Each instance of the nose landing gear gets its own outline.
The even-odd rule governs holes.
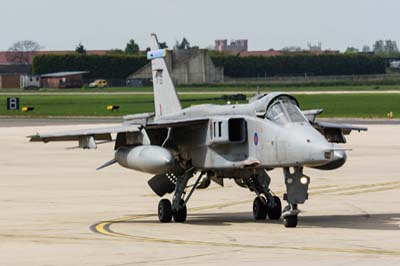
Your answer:
[[[301,212],[298,208],[298,204],[303,204],[308,198],[308,190],[310,181],[310,177],[303,175],[303,167],[294,167],[293,173],[291,173],[289,168],[287,167],[283,169],[285,181],[287,192],[284,196],[284,200],[286,200],[289,205],[285,207],[282,215],[283,221],[285,227],[296,227],[298,222],[298,214]]]
[[[300,212],[297,208],[297,204],[292,204],[294,205],[289,205],[285,207],[282,214],[284,226],[288,228],[296,227],[298,222],[298,215]]]

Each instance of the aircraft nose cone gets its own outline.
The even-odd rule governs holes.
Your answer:
[[[333,144],[328,142],[323,135],[322,135],[310,125],[294,125],[289,132],[281,137],[283,143],[287,142],[287,146],[285,150],[285,145],[281,145],[285,151],[280,153],[278,148],[278,155],[282,163],[286,162],[291,163],[295,163],[298,165],[312,166],[325,164],[333,159],[334,156],[333,151]]]
[[[334,157],[334,151],[332,150],[333,146],[328,143],[320,143],[316,144],[310,144],[308,148],[308,160],[313,163],[318,163],[331,161]]]

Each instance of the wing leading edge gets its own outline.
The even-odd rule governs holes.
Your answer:
[[[140,125],[123,125],[121,126],[108,127],[77,130],[60,132],[39,134],[34,135],[29,137],[31,142],[43,142],[45,143],[57,141],[79,141],[79,148],[83,148],[96,149],[97,145],[96,141],[112,141],[112,133],[119,133],[140,132]]]
[[[353,130],[358,131],[367,131],[368,129],[367,127],[363,127],[344,124],[339,124],[327,122],[318,122],[320,121],[312,123],[313,127],[319,131],[329,142],[338,143],[346,143],[346,140],[345,135],[349,135]]]

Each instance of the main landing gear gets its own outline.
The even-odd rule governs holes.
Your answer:
[[[281,202],[279,198],[273,194],[269,188],[270,178],[267,174],[265,170],[261,172],[256,174],[245,180],[246,184],[250,190],[255,192],[258,196],[254,199],[253,206],[253,213],[254,219],[259,220],[265,220],[267,217],[271,220],[279,220],[281,216],[282,211]]]
[[[255,220],[264,220],[268,217],[271,220],[279,220],[281,216],[281,202],[279,198],[280,197],[274,196],[275,205],[272,208],[272,202],[268,202],[265,198],[261,196],[262,197],[257,197],[254,199],[253,206],[253,215]]]
[[[283,199],[287,201],[288,205],[282,210],[280,198],[273,194],[269,188],[270,182],[270,178],[265,170],[258,171],[248,178],[241,179],[240,186],[246,187],[255,192],[258,196],[254,199],[253,206],[253,215],[255,220],[264,220],[268,218],[271,220],[279,220],[282,216],[284,227],[296,227],[298,223],[298,216],[300,212],[298,208],[298,204],[303,204],[308,198],[308,189],[310,181],[309,177],[303,174],[303,167],[294,167],[292,173],[287,166],[283,170],[285,179],[286,189]],[[172,221],[173,218],[175,222],[185,222],[187,217],[187,209],[186,205],[192,194],[199,185],[204,172],[200,174],[187,196],[185,191],[189,180],[194,175],[194,169],[192,168],[187,170],[176,179],[175,190],[172,202],[167,199],[163,199],[159,202],[158,211],[159,222],[167,223]]]
[[[183,201],[180,205],[182,205],[178,211],[173,211],[172,208],[171,202],[167,199],[163,199],[159,201],[158,209],[158,213],[159,221],[162,223],[167,223],[171,222],[173,217],[175,222],[177,222],[182,223],[186,221],[187,213],[187,208]]]
[[[193,168],[188,170],[181,176],[177,178],[174,195],[172,201],[172,205],[168,199],[164,199],[160,200],[158,207],[158,213],[159,221],[163,223],[167,223],[171,222],[173,217],[175,222],[182,223],[186,221],[187,215],[187,207],[186,205],[190,198],[192,194],[198,185],[203,175],[203,173],[200,174],[195,183],[192,187],[187,197],[185,199],[185,194],[186,194],[185,190],[187,186],[188,180],[193,176],[194,170]]]
[[[298,204],[303,204],[308,198],[308,189],[310,181],[310,177],[303,175],[303,167],[293,167],[292,173],[288,167],[283,169],[287,191],[284,195],[284,200],[288,201],[288,206],[285,207],[282,212],[280,199],[269,190],[270,178],[266,171],[260,171],[248,178],[243,180],[245,184],[250,190],[255,192],[258,196],[254,199],[253,206],[253,215],[256,220],[263,220],[268,217],[271,220],[278,220],[282,217],[284,226],[289,228],[292,227],[296,227],[298,223],[298,215],[300,211],[298,208]]]

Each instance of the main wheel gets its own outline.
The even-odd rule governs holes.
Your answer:
[[[187,208],[185,204],[178,212],[175,212],[172,214],[175,222],[177,222],[182,223],[186,221],[187,215]]]
[[[211,183],[211,179],[207,178],[206,178],[204,179],[203,179],[197,187],[197,189],[205,189],[209,187]]]
[[[276,204],[273,208],[269,207],[267,208],[268,218],[271,220],[276,220],[280,219],[282,213],[282,209],[281,202],[279,198],[280,197],[274,196],[274,199]]]
[[[161,199],[158,206],[158,213],[159,221],[162,223],[167,223],[171,222],[172,218],[172,213],[171,202],[167,199]]]
[[[290,215],[285,217],[284,216],[283,223],[284,221],[284,226],[288,228],[293,228],[297,226],[298,218],[298,216],[296,215]]]
[[[255,220],[262,220],[266,219],[267,215],[267,208],[264,202],[258,197],[257,196],[254,200],[253,205],[253,215]]]

